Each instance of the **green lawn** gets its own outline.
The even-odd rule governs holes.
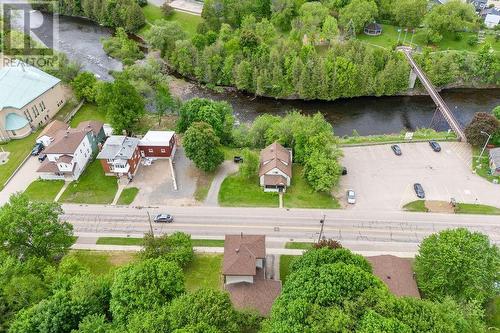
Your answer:
[[[201,288],[221,289],[222,283],[221,269],[223,255],[211,255],[207,254],[201,255],[196,254],[192,262],[184,269],[185,277],[185,283],[187,291],[192,291]]]
[[[95,120],[103,122],[103,123],[106,122],[106,114],[99,110],[97,106],[93,104],[84,104],[71,120],[70,124],[73,128],[77,127],[80,122],[90,120]]]
[[[408,203],[403,206],[403,209],[407,211],[414,212],[427,212],[428,210],[425,205],[425,200],[417,200]]]
[[[134,200],[139,191],[139,189],[135,187],[131,187],[123,190],[117,202],[118,205],[130,205]]]
[[[354,135],[352,136],[339,138],[339,143],[342,145],[358,144],[371,143],[394,143],[405,142],[405,135],[406,131],[402,131],[399,133],[392,134],[374,135],[364,136]],[[450,141],[456,141],[456,135],[452,132],[438,132],[432,129],[417,129],[414,133],[413,140],[427,140]]]
[[[76,251],[71,251],[68,256],[76,258],[78,262],[91,271],[91,273],[98,275],[106,274],[118,267],[129,263],[135,260],[135,253],[118,251],[94,251],[78,250]]]
[[[492,183],[495,178],[500,184],[500,176],[495,176],[491,175],[489,165],[489,158],[488,153],[489,152],[485,151],[480,159],[479,158],[482,148],[476,147],[473,148],[472,165],[472,169],[475,170],[476,174],[486,179]]]
[[[220,191],[218,195],[219,203],[221,206],[244,207],[278,207],[279,204],[278,193],[265,193],[259,185],[259,181],[257,177],[249,179],[242,177],[238,174],[227,177],[222,183]]]
[[[160,7],[153,5],[149,4],[143,7],[143,12],[145,16],[147,24],[140,30],[140,34],[144,34],[150,28],[150,24],[154,24],[155,20],[164,19],[168,21],[174,21],[178,22],[181,27],[189,36],[193,36],[196,32],[197,26],[204,20],[199,16],[187,13],[176,11],[171,15],[169,17],[165,17]]]
[[[288,249],[303,249],[307,250],[312,248],[313,244],[314,243],[308,242],[288,242],[285,244],[285,248]]]
[[[60,202],[93,204],[110,204],[113,200],[118,187],[116,177],[110,176],[105,176],[101,164],[99,160],[95,160],[89,164],[84,172],[77,181],[72,182],[65,191],[60,199]]]
[[[29,199],[33,201],[50,202],[54,201],[56,196],[64,185],[64,180],[37,180],[32,182],[24,192],[28,197]]]
[[[293,166],[291,186],[286,189],[286,193],[284,195],[284,206],[288,208],[323,208],[328,209],[339,208],[340,206],[338,202],[330,193],[320,192],[315,192],[309,184],[308,184],[303,176],[303,166],[295,164]]]
[[[70,99],[72,100],[67,101],[65,105],[58,112],[55,116],[54,119],[60,120],[61,121],[65,121],[66,116],[78,105],[78,102],[74,99]]]
[[[142,238],[126,237],[99,237],[96,244],[103,245],[133,245],[142,246]],[[193,239],[191,244],[195,247],[224,247],[224,240],[199,239]]]
[[[224,155],[225,160],[228,160],[233,161],[234,156],[242,156],[244,148],[235,148],[224,146],[222,148]],[[260,150],[256,149],[249,149],[257,154],[261,153],[260,152]]]
[[[290,255],[281,255],[280,258],[280,280],[282,281],[282,285],[284,285],[289,274],[289,268],[290,264],[292,261],[296,256]]]
[[[458,203],[455,212],[459,214],[473,214],[494,215],[500,215],[500,208],[495,207],[491,206],[478,204],[474,204]]]
[[[382,34],[379,36],[368,36],[361,32],[356,38],[359,40],[378,47],[389,49],[395,46],[398,40],[398,34],[397,27],[390,25],[382,24],[383,30]],[[455,35],[451,34],[444,35],[443,39],[436,45],[431,47],[438,51],[451,50],[461,50],[477,52],[483,44],[479,44],[472,46],[468,45],[468,41],[471,36],[477,36],[477,33],[470,33],[461,33],[462,38],[460,40],[456,40]],[[409,31],[405,40],[405,45],[409,45],[411,40],[413,46],[426,47],[425,32],[423,29],[417,29],[412,41],[411,39],[411,34]],[[500,51],[500,43],[496,42],[493,35],[486,35],[485,43],[490,43],[495,51]],[[403,30],[400,35],[400,41],[403,42],[405,35]]]
[[[200,173],[197,179],[196,184],[196,189],[194,193],[194,197],[198,202],[202,202],[205,200],[211,186],[211,185],[216,173],[216,171],[206,173],[200,170]]]

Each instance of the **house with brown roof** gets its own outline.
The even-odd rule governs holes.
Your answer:
[[[402,258],[391,255],[378,255],[380,256],[365,257],[370,263],[372,267],[374,275],[380,278],[393,294],[400,297],[405,296],[420,298],[419,292],[415,278],[411,259],[407,258]]]
[[[277,142],[274,143],[263,149],[260,154],[260,161],[259,172],[260,186],[262,186],[265,192],[282,192],[286,191],[286,187],[290,186],[292,175],[292,154],[291,150],[287,149]]]
[[[266,266],[266,258],[265,235],[247,235],[242,234],[238,235],[225,235],[223,268],[224,284],[224,289],[229,292],[231,300],[234,306],[239,309],[248,309],[257,310],[260,314],[264,316],[268,315],[275,300],[279,295],[281,291],[281,281],[272,280],[267,277]]]
[[[51,123],[49,128],[44,130],[36,141],[44,144],[48,143],[43,153],[47,156],[37,171],[40,175],[40,179],[51,180],[63,180],[70,181],[78,179],[97,151],[97,144],[102,141],[103,129],[103,124],[97,121],[85,122],[80,123],[77,128],[70,128],[64,123],[55,121]]]

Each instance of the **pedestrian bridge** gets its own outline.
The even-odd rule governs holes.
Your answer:
[[[412,48],[403,46],[396,49],[404,53],[411,67],[410,80],[412,74],[419,78],[419,79],[433,100],[437,107],[437,108],[441,113],[450,127],[456,134],[460,141],[467,142],[465,134],[461,124],[460,124],[439,94],[436,89],[420,67],[418,65],[413,58],[412,53]]]

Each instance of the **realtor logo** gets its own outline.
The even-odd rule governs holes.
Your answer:
[[[29,1],[4,0],[0,0],[0,5],[2,20],[2,32],[3,36],[2,51],[5,56],[17,56],[29,58],[28,62],[34,61],[33,57],[45,57],[54,55],[54,50],[58,35],[58,24],[57,5],[57,1],[38,1],[30,3]]]

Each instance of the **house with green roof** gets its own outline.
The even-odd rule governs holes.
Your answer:
[[[60,79],[46,73],[39,69],[18,60],[7,60],[0,64],[0,141],[6,141],[12,139],[18,139],[26,137],[38,128],[43,126],[48,123],[57,112],[62,108],[65,103],[64,91]]]

